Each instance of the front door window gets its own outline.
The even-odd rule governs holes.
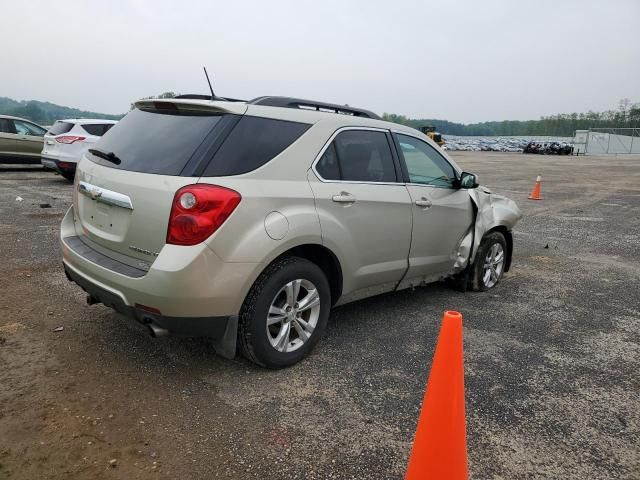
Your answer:
[[[405,162],[408,172],[410,183],[446,188],[452,188],[456,178],[456,174],[453,168],[432,146],[416,138],[400,134],[397,137]]]

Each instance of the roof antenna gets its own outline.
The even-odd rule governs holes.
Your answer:
[[[203,66],[204,72],[210,89],[212,97],[211,100],[215,100],[216,97],[215,96],[210,80],[205,66]]]

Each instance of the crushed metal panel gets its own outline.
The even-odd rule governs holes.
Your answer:
[[[480,186],[480,187],[468,190],[470,197],[477,207],[477,211],[472,251],[468,263],[473,263],[477,251],[484,235],[488,231],[498,226],[504,226],[510,231],[522,217],[522,213],[514,201],[501,195],[494,194],[487,188]]]

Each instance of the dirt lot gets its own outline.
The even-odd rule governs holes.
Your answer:
[[[554,157],[461,152],[453,155],[466,170],[478,173],[483,184],[518,201],[525,215],[515,232],[514,268],[491,294],[460,293],[439,285],[374,298],[336,309],[330,318],[327,335],[310,358],[287,371],[265,371],[239,358],[231,362],[215,356],[207,340],[179,338],[151,339],[141,327],[101,306],[86,306],[84,293],[64,278],[57,243],[58,225],[71,200],[71,185],[56,175],[36,170],[0,169],[0,479],[166,479],[252,478],[387,479],[403,477],[443,309],[463,311],[470,474],[475,478],[640,478],[640,157]],[[543,202],[526,200],[536,174],[543,174]]]

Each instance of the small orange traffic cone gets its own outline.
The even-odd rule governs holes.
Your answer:
[[[442,324],[434,356],[407,470],[405,480],[464,480],[468,479],[467,460],[465,411],[462,323],[462,314],[454,311],[446,311],[443,316]]]
[[[538,175],[535,182],[533,189],[529,197],[528,198],[532,200],[542,200],[541,189],[541,177],[542,176]]]

